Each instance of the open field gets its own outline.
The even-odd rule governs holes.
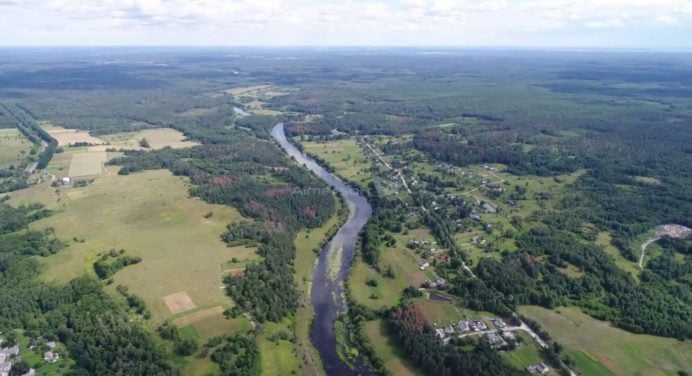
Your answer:
[[[3,167],[7,165],[20,162],[28,156],[33,144],[27,139],[15,128],[8,128],[6,129],[0,129],[0,167]]]
[[[69,167],[68,175],[71,177],[81,177],[99,175],[103,172],[104,166],[107,160],[107,153],[105,152],[85,152],[73,153]]]
[[[105,144],[106,142],[96,137],[91,136],[88,132],[75,129],[69,129],[52,125],[45,125],[44,127],[49,134],[58,141],[59,146],[66,146],[73,145],[77,143],[87,143],[97,145]]]
[[[511,351],[505,351],[501,352],[502,357],[510,364],[516,368],[524,370],[529,366],[538,364],[542,362],[547,363],[540,353],[540,349],[534,340],[530,336],[529,334],[523,331],[517,331],[513,333],[522,340],[517,346],[517,348]],[[548,375],[558,375],[558,373],[554,370],[552,368]]]
[[[225,263],[233,257],[243,260],[257,257],[253,248],[239,247],[228,248],[219,238],[228,223],[241,217],[233,208],[207,204],[200,200],[188,197],[187,184],[184,178],[174,177],[169,171],[159,170],[124,176],[117,175],[115,168],[109,167],[108,172],[86,187],[54,190],[41,185],[11,194],[13,204],[39,197],[56,211],[56,215],[34,223],[33,228],[54,228],[59,238],[68,244],[67,248],[58,254],[42,260],[45,271],[41,278],[47,281],[65,282],[80,275],[93,273],[92,266],[98,253],[113,248],[126,250],[129,255],[142,257],[141,263],[124,268],[113,277],[114,283],[106,289],[113,291],[118,284],[127,285],[131,292],[142,297],[152,312],[152,325],[156,325],[173,315],[164,301],[164,297],[184,291],[195,305],[202,307],[229,307],[232,303],[222,288],[222,273]],[[204,218],[208,212],[214,213],[210,218]]]
[[[303,142],[301,143],[307,153],[318,156],[334,168],[335,172],[346,179],[352,181],[365,185],[372,181],[372,174],[370,170],[373,166],[372,161],[366,157],[364,152],[360,145],[352,138],[334,141],[324,142]]]
[[[224,309],[222,306],[215,306],[210,308],[201,307],[188,312],[177,315],[172,321],[180,330],[181,335],[186,338],[190,338],[202,341],[227,333],[243,333],[248,331],[252,328],[250,322],[243,316],[236,318],[228,319],[223,315]]]
[[[168,128],[157,128],[155,129],[146,129],[136,132],[118,133],[102,137],[108,142],[108,145],[93,146],[88,148],[89,151],[104,151],[108,149],[127,150],[136,150],[161,149],[165,147],[169,147],[174,149],[187,148],[199,145],[197,142],[186,140],[184,135],[176,130]],[[149,143],[149,148],[145,148],[140,145],[140,141],[144,139]]]
[[[405,354],[391,338],[387,335],[385,326],[382,320],[378,319],[372,321],[366,322],[363,327],[364,332],[374,349],[378,357],[383,361],[386,368],[392,375],[402,376],[421,375],[423,374],[415,369],[414,366],[404,359]]]
[[[297,373],[301,365],[296,354],[295,346],[292,342],[283,340],[271,341],[264,337],[259,337],[257,342],[261,355],[262,375],[270,376],[279,375],[291,375]]]
[[[519,312],[539,322],[543,328],[575,358],[577,367],[587,375],[608,374],[604,370],[616,375],[662,375],[675,374],[676,371],[692,369],[692,345],[689,341],[681,342],[674,339],[645,335],[633,334],[611,326],[606,322],[594,319],[573,307],[561,307],[553,311],[535,306],[522,306]]]
[[[430,300],[424,297],[417,298],[413,300],[414,304],[421,310],[428,321],[433,326],[442,326],[452,324],[464,319],[473,320],[482,319],[487,322],[496,315],[489,312],[475,311],[461,307],[459,303],[460,299],[450,296],[452,302],[443,302]]]
[[[352,295],[356,301],[368,307],[376,309],[383,307],[390,307],[396,305],[400,300],[402,291],[409,286],[419,287],[424,281],[433,281],[437,278],[431,267],[424,271],[420,270],[421,256],[405,246],[409,240],[424,240],[432,242],[433,237],[427,228],[409,230],[408,235],[391,233],[397,241],[395,247],[387,247],[383,244],[380,249],[380,267],[386,271],[390,266],[394,274],[394,278],[385,277],[368,265],[359,257],[354,264],[349,279]],[[371,279],[377,281],[377,286],[370,286],[365,283]],[[372,295],[378,298],[373,300]]]

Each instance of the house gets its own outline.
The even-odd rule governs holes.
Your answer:
[[[499,348],[507,346],[507,343],[502,337],[495,333],[488,333],[484,336],[492,348]]]
[[[429,263],[426,261],[421,261],[420,266],[420,270],[425,270],[429,267]]]
[[[536,365],[532,365],[528,367],[527,366],[527,371],[532,374],[546,374],[551,370],[548,366],[543,363],[540,363]]]
[[[502,329],[506,327],[506,323],[500,318],[496,318],[491,320],[497,329]]]
[[[62,184],[65,185],[69,185],[71,183],[71,179],[68,177],[63,177],[62,180]]]
[[[454,329],[452,325],[448,325],[450,326],[445,327],[444,330],[445,335],[448,336],[452,335],[454,333]]]
[[[58,361],[60,357],[58,353],[52,351],[48,351],[44,353],[43,356],[44,361],[45,361],[49,363],[54,363]]]
[[[511,332],[507,331],[502,333],[503,338],[507,340],[514,340],[516,339],[514,334]]]
[[[437,328],[439,329],[435,329],[436,335],[437,337],[441,339],[445,338],[445,330],[441,328]]]
[[[496,213],[497,211],[497,209],[490,204],[486,202],[484,203],[483,203],[482,207],[486,213]]]
[[[466,320],[462,320],[458,322],[458,328],[460,333],[462,333],[467,332],[471,330],[469,323],[470,322]]]

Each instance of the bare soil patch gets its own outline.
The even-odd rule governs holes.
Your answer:
[[[47,131],[50,135],[58,141],[59,146],[66,146],[73,145],[77,143],[87,143],[95,145],[102,145],[106,143],[102,140],[92,136],[87,132],[74,129],[69,129],[57,127],[50,127]]]
[[[173,315],[175,314],[193,309],[197,307],[194,303],[186,291],[182,291],[163,297],[164,302]]]

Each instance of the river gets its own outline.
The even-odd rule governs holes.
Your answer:
[[[363,359],[358,359],[356,369],[352,369],[338,358],[336,349],[337,345],[333,327],[334,320],[348,308],[344,295],[344,281],[348,274],[348,269],[355,254],[355,248],[359,233],[369,219],[372,213],[372,209],[366,199],[342,180],[326,170],[312,159],[305,155],[288,140],[285,134],[283,123],[279,123],[272,129],[272,135],[279,143],[289,156],[294,157],[297,162],[311,170],[324,181],[342,194],[350,209],[349,219],[343,224],[332,239],[323,249],[319,256],[317,264],[313,272],[313,278],[311,290],[311,301],[315,310],[315,320],[311,329],[311,341],[319,353],[327,375],[367,375],[371,374],[364,363]]]

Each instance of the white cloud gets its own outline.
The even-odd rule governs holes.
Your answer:
[[[374,0],[0,0],[0,44],[25,43],[75,43],[98,40],[102,43],[150,43],[175,44],[196,43],[201,39],[210,44],[436,44],[531,44],[540,40],[560,45],[556,31],[570,34],[564,38],[571,40],[583,40],[586,33],[613,31],[636,34],[640,28],[692,28],[692,0]],[[680,45],[691,45],[691,41],[679,41]],[[54,31],[63,28],[62,34]]]

